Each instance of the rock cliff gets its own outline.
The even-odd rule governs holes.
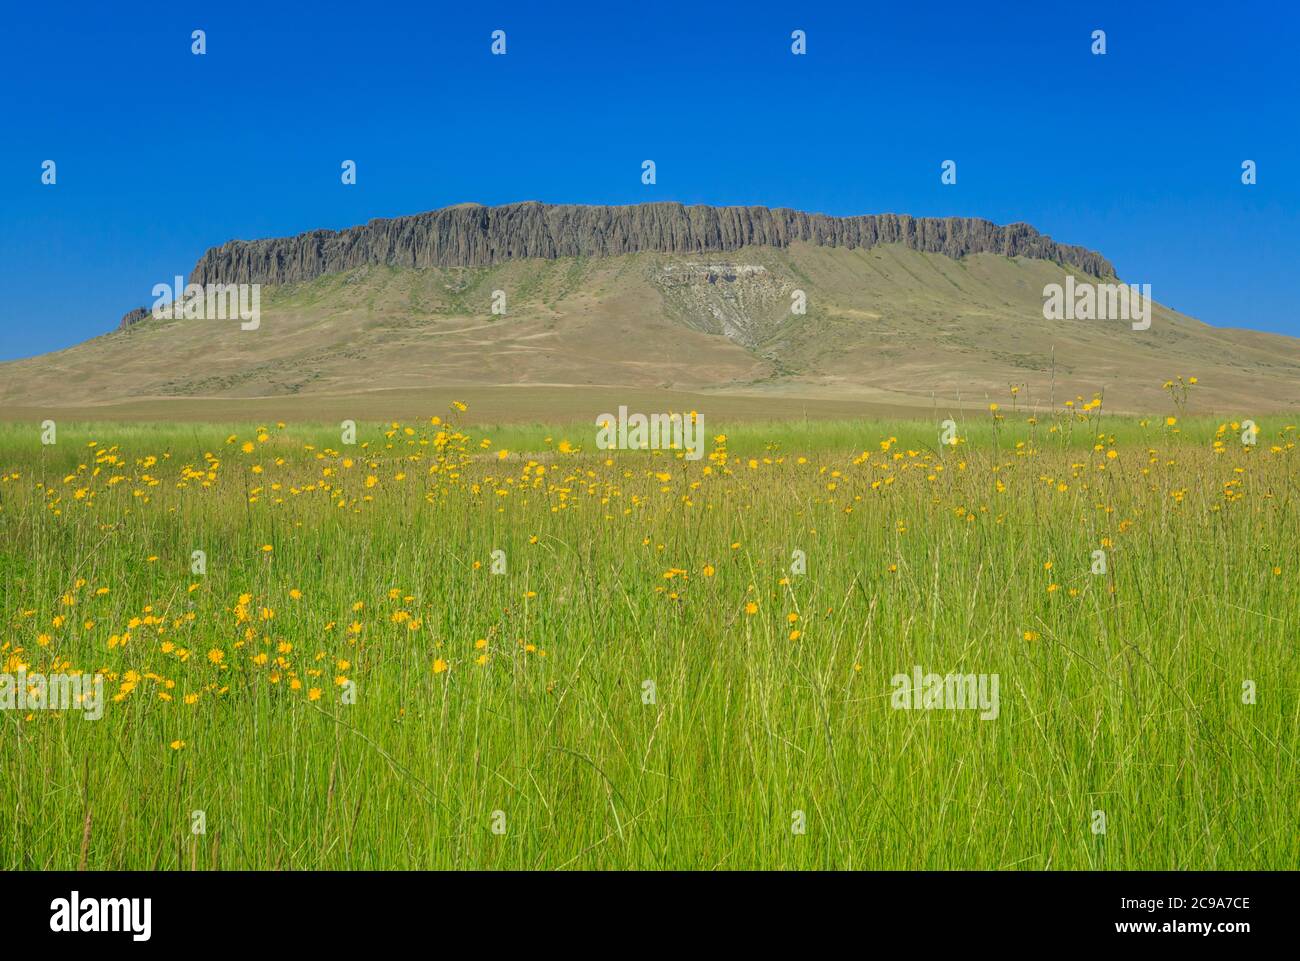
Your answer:
[[[126,329],[131,326],[150,316],[150,308],[140,307],[127,312],[122,318],[119,324],[119,330]]]
[[[488,266],[506,260],[527,258],[600,257],[649,251],[692,255],[732,251],[751,245],[785,247],[797,240],[816,245],[855,248],[894,244],[956,258],[979,252],[1057,261],[1101,278],[1115,274],[1108,260],[1082,247],[1059,244],[1027,224],[998,225],[974,218],[919,218],[892,214],[834,217],[782,208],[687,206],[677,203],[650,203],[627,206],[550,205],[526,202],[493,207],[465,204],[400,218],[380,219],[341,231],[317,230],[286,238],[230,242],[206,251],[188,279],[192,283],[247,283],[278,284],[304,281],[365,265],[408,267]]]

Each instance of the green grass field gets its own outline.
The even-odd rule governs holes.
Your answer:
[[[58,424],[56,444],[43,446],[37,423],[0,425],[0,671],[102,673],[106,703],[97,722],[75,711],[0,710],[0,868],[9,869],[665,868],[1292,869],[1300,865],[1297,664],[1300,535],[1294,421],[1262,417],[1256,444],[1242,444],[1242,426],[1201,419],[1114,418],[1093,410],[1029,417],[1010,403],[957,424],[959,444],[944,447],[933,421],[709,424],[707,457],[693,463],[668,452],[599,452],[588,424],[455,429],[475,412],[438,411],[444,423],[362,424],[351,446],[333,425]],[[914,670],[998,676],[997,718],[971,710],[896,710],[891,679]]]

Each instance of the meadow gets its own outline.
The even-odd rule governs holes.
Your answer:
[[[262,422],[219,425],[60,423],[50,445],[36,423],[0,424],[0,671],[102,674],[107,702],[97,722],[73,710],[0,710],[0,869],[747,869],[1293,869],[1300,866],[1297,663],[1300,593],[1295,418],[1257,417],[1258,434],[1223,418],[1188,417],[1172,391],[1170,410],[1148,417],[1107,415],[1096,401],[1033,414],[1015,403],[956,418],[955,444],[932,419],[715,424],[706,417],[707,456],[693,463],[670,451],[596,451],[590,423],[472,427],[475,412],[454,406],[418,420],[361,424],[349,445],[336,424]],[[890,678],[920,669],[999,676],[1000,711],[895,709]]]

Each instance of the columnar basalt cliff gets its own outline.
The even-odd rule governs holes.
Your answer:
[[[890,243],[954,258],[980,253],[1055,261],[1099,277],[1113,276],[1114,268],[1102,255],[1078,246],[1060,244],[1024,223],[1000,226],[974,218],[919,218],[892,214],[834,217],[782,208],[687,206],[677,203],[651,203],[627,206],[552,205],[528,202],[491,207],[466,204],[406,217],[380,219],[340,231],[317,230],[286,238],[230,242],[205,252],[189,278],[191,283],[293,283],[370,264],[412,268],[492,265],[503,261],[528,258],[596,257],[645,252],[688,254],[735,251],[747,245],[785,247],[799,240],[813,245],[864,248]]]
[[[146,307],[140,307],[131,310],[124,315],[119,323],[119,330],[124,330],[141,321],[150,316],[150,310]]]

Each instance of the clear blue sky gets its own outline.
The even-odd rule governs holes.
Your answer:
[[[492,204],[523,200],[621,204],[653,200],[784,206],[839,215],[885,212],[1029,222],[1058,240],[1099,249],[1128,281],[1151,283],[1155,299],[1214,324],[1300,333],[1295,286],[1300,265],[1300,16],[1294,3],[1223,4],[1143,2],[785,3],[311,3],[295,14],[277,2],[7,4],[0,44],[0,359],[65,347],[113,328],[126,309],[151,303],[151,287],[189,270],[205,248],[222,242],[333,228],[470,201]],[[790,32],[798,27],[808,34],[807,56],[790,54]],[[490,55],[490,33],[507,30],[508,55]],[[1243,159],[1258,161],[1258,185],[1239,183]],[[1108,55],[1090,55],[1090,32],[1107,31]],[[958,185],[939,184],[944,159],[958,161]],[[340,162],[357,161],[358,185],[340,184]],[[207,56],[192,56],[190,32],[207,30]],[[658,163],[658,185],[639,182],[644,159]],[[57,186],[39,183],[45,159],[57,161]]]

